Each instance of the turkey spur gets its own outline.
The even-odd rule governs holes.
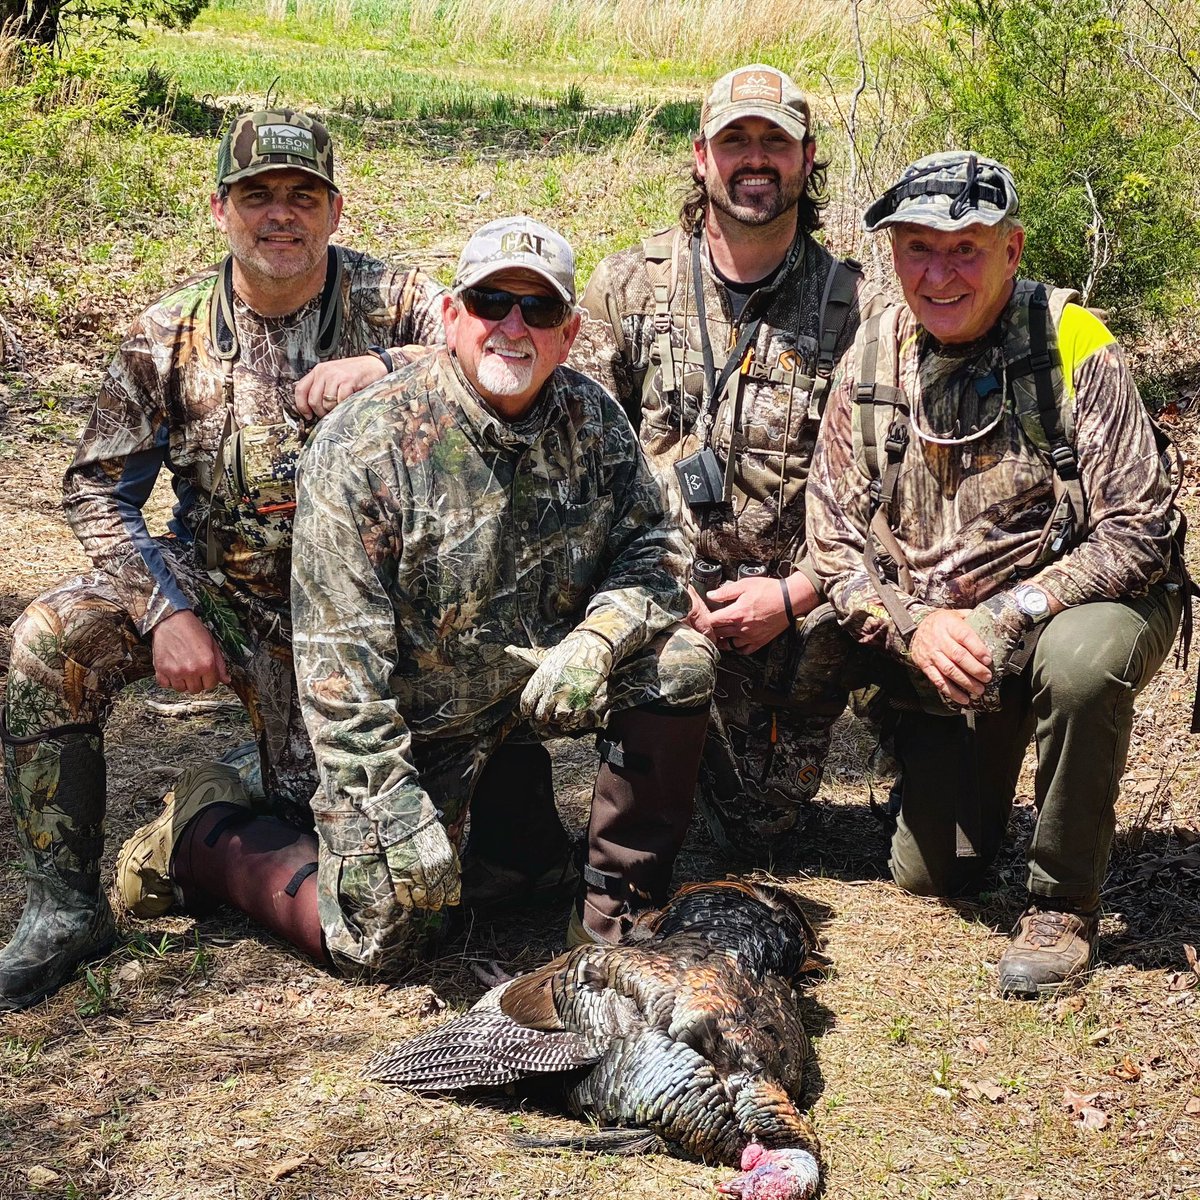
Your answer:
[[[803,974],[823,964],[815,957],[816,935],[793,896],[778,888],[727,880],[686,886],[659,912],[644,918],[625,945],[583,945],[489,991],[468,1013],[374,1057],[365,1076],[429,1094],[498,1087],[516,1081],[561,1074],[568,1109],[608,1125],[645,1129],[678,1153],[708,1162],[742,1166],[742,1172],[719,1189],[744,1200],[806,1200],[819,1182],[819,1142],[810,1120],[796,1107],[808,1045],[794,988]]]

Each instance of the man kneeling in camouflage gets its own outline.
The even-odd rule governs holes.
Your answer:
[[[716,654],[707,639],[686,626],[685,549],[624,414],[603,388],[563,365],[577,331],[573,251],[548,228],[521,217],[492,222],[469,239],[443,310],[448,349],[427,356],[365,392],[324,420],[301,461],[292,598],[299,697],[320,770],[315,837],[253,814],[230,774],[221,788],[191,787],[188,806],[147,829],[139,856],[142,904],[177,889],[191,902],[207,896],[232,902],[312,955],[349,973],[386,972],[408,964],[461,894],[457,849],[474,789],[490,757],[507,740],[597,730],[601,755],[588,828],[587,862],[567,939],[616,940],[638,907],[663,900],[691,812]]]
[[[4,710],[0,718],[5,778],[26,873],[26,909],[0,956],[0,1010],[26,1007],[58,988],[81,962],[107,951],[116,930],[100,877],[106,810],[104,726],[120,689],[153,675],[163,687],[194,694],[228,682],[246,705],[259,753],[262,786],[280,811],[303,817],[316,779],[312,757],[293,693],[288,607],[293,472],[304,429],[358,389],[387,375],[412,343],[441,343],[441,287],[417,268],[395,268],[332,242],[344,205],[335,181],[333,144],[324,125],[303,113],[283,109],[248,112],[235,119],[220,145],[210,214],[230,247],[224,262],[182,283],[139,315],[111,365],[63,486],[66,513],[95,569],[35,598],[14,626]],[[177,500],[168,536],[151,536],[142,511],[162,470],[168,471]]]

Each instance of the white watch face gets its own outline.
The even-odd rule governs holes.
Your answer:
[[[1023,612],[1032,617],[1039,617],[1045,615],[1049,610],[1049,599],[1046,593],[1040,589],[1032,586],[1028,586],[1017,589],[1014,594],[1020,608]]]

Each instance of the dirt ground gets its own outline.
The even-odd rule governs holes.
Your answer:
[[[1195,741],[1186,733],[1194,676],[1168,664],[1139,700],[1096,970],[1075,998],[1031,1004],[999,1001],[994,995],[994,965],[1023,901],[1022,847],[1033,824],[1028,771],[995,885],[979,902],[951,907],[902,895],[886,879],[886,837],[868,808],[870,739],[853,718],[842,718],[823,790],[802,832],[773,848],[772,873],[804,896],[835,966],[802,999],[815,1050],[806,1094],[826,1151],[826,1197],[960,1197],[983,1200],[1072,1200],[1081,1195],[1143,1200],[1200,1194],[1200,967],[1200,818]],[[123,920],[114,952],[42,1005],[0,1018],[0,1196],[164,1200],[323,1200],[686,1196],[706,1194],[729,1172],[664,1157],[618,1158],[514,1149],[510,1134],[572,1131],[577,1123],[510,1097],[475,1104],[421,1099],[358,1079],[371,1053],[479,997],[473,965],[490,959],[515,972],[558,951],[568,914],[557,909],[475,924],[448,943],[443,957],[394,987],[346,985],[300,960],[229,912],[205,919]],[[102,365],[98,354],[81,362],[32,326],[20,330],[43,387],[19,370],[0,377],[0,668],[7,665],[8,625],[38,592],[86,563],[59,510],[60,480]],[[147,711],[148,688],[129,689],[108,727],[108,872],[123,837],[149,816],[184,763],[216,756],[247,737],[241,716],[172,718]],[[584,821],[593,759],[590,748],[566,741],[555,746],[559,796],[575,828]],[[6,806],[0,821],[0,937],[7,937],[23,904],[19,859]],[[1196,444],[1197,376],[1182,373],[1166,417],[1185,449]],[[720,876],[730,869],[695,826],[678,873],[682,879]],[[1196,511],[1194,474],[1184,499]]]

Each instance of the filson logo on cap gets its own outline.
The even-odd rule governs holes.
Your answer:
[[[730,98],[732,102],[763,100],[778,104],[782,103],[783,86],[781,76],[755,71],[745,71],[734,74],[731,84]]]
[[[544,239],[525,230],[505,233],[501,239],[501,253],[508,255],[525,253],[544,258],[547,257],[543,251]]]
[[[316,156],[315,140],[311,130],[291,124],[263,124],[256,129],[257,139],[256,153],[260,155],[277,154],[292,154],[315,160]]]

